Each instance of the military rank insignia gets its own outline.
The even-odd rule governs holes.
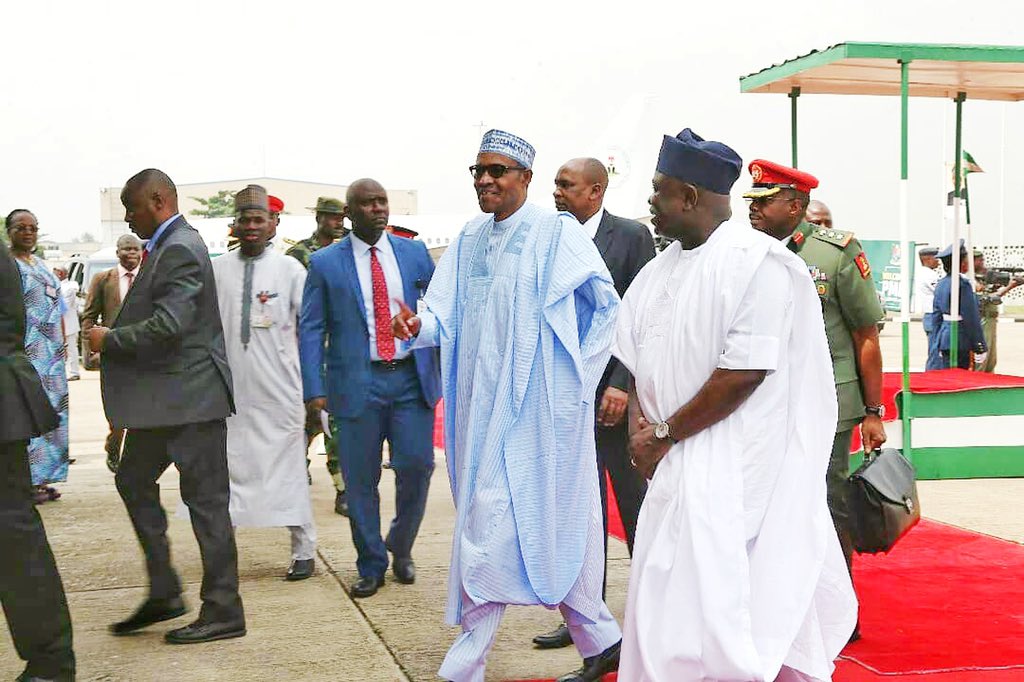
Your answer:
[[[828,292],[828,285],[829,279],[827,274],[816,265],[808,265],[808,270],[815,285],[817,292],[820,297],[826,297]]]
[[[871,269],[867,258],[864,252],[861,252],[855,259],[855,263],[863,279],[867,279],[871,274]]]
[[[805,235],[801,232],[795,232],[792,236],[791,241],[798,247],[802,245],[805,240]]]

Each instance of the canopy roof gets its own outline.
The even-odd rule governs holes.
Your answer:
[[[962,92],[969,99],[1016,101],[1024,100],[1024,47],[896,43],[870,43],[848,42],[792,59],[740,78],[741,92],[768,93],[789,93],[796,87],[804,94],[900,95],[901,85],[900,61],[909,61],[909,95],[916,97],[938,97],[952,99]]]

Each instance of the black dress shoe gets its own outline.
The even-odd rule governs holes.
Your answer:
[[[582,668],[558,678],[556,682],[597,682],[606,674],[618,670],[621,645],[621,640],[598,655],[584,659],[584,664]]]
[[[345,491],[340,491],[336,493],[334,508],[335,513],[347,517],[349,514],[347,499]]]
[[[416,576],[415,565],[411,557],[400,558],[394,557],[392,570],[396,580],[402,584],[414,584]]]
[[[370,597],[376,594],[379,588],[383,586],[385,582],[383,575],[382,577],[362,577],[351,587],[350,591],[351,597],[362,598]]]
[[[532,641],[538,649],[547,649],[562,648],[570,646],[573,642],[566,623],[562,623],[555,629],[549,632],[534,637]]]
[[[189,625],[169,631],[165,636],[165,642],[172,644],[186,644],[207,642],[240,637],[246,635],[246,628],[244,622],[232,622],[228,623],[197,620]]]
[[[113,635],[124,635],[156,623],[176,618],[186,613],[187,609],[182,599],[179,597],[170,599],[149,599],[140,606],[128,619],[112,624],[109,629]]]
[[[306,579],[312,576],[314,572],[315,563],[315,559],[298,559],[293,561],[285,577],[289,581],[297,581]]]

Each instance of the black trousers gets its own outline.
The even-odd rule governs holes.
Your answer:
[[[598,471],[602,508],[602,517],[604,521],[605,566],[607,570],[608,522],[608,503],[606,471],[610,476],[624,528],[629,553],[632,557],[633,546],[638,516],[647,488],[647,483],[639,473],[631,466],[628,451],[628,430],[626,418],[618,425],[613,427],[595,426]]]
[[[850,468],[850,449],[853,429],[835,433],[832,451],[826,475],[828,505],[848,569],[851,573],[853,550],[850,528],[850,517],[848,503],[848,496]]]
[[[122,458],[115,481],[144,552],[150,584],[150,598],[166,599],[177,597],[181,592],[180,582],[171,564],[167,518],[160,501],[158,479],[172,462],[180,473],[180,490],[183,501],[189,509],[193,530],[199,545],[203,566],[201,619],[209,621],[244,623],[244,613],[238,590],[237,551],[229,511],[229,480],[226,455],[226,423],[221,419],[208,422],[155,429],[127,429]]]
[[[31,477],[25,441],[0,443],[0,565],[0,598],[18,656],[27,662],[26,675],[59,680],[75,680],[75,659],[72,647],[72,627],[63,585],[39,515],[33,503]]]

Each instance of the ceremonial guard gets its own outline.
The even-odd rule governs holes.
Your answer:
[[[827,477],[829,506],[849,568],[852,558],[846,495],[850,449],[853,430],[860,423],[865,449],[873,450],[886,440],[882,419],[882,361],[876,324],[884,314],[878,299],[867,258],[852,232],[811,224],[805,219],[810,191],[818,186],[818,180],[812,175],[768,161],[755,160],[748,165],[754,186],[743,196],[750,200],[750,222],[753,227],[782,241],[806,263],[821,302],[839,404],[838,422]]]

